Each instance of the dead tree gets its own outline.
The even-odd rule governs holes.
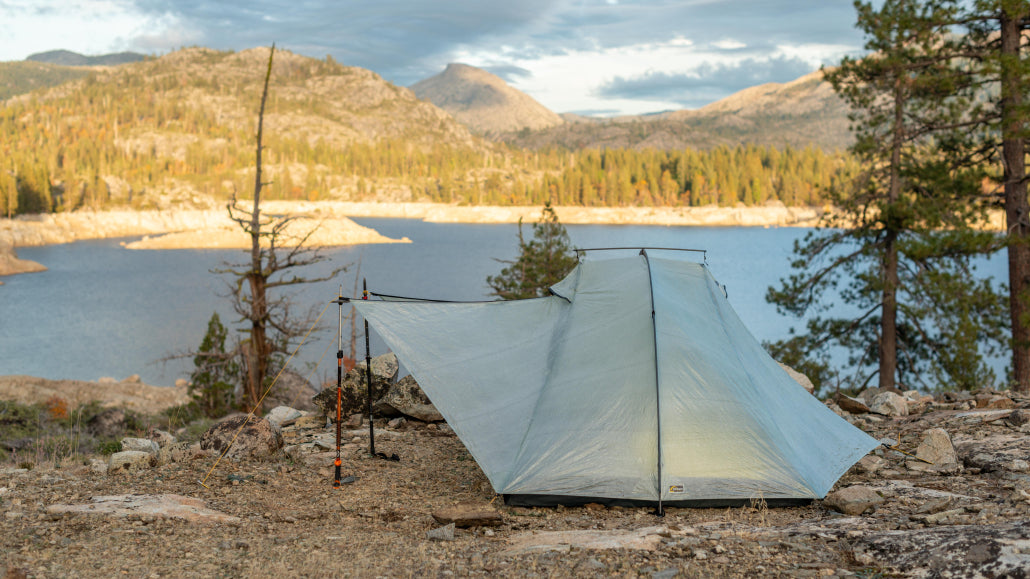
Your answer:
[[[262,182],[263,122],[271,75],[275,48],[273,43],[270,51],[258,116],[256,143],[256,169],[252,207],[248,208],[241,205],[234,194],[227,206],[229,217],[251,237],[250,263],[228,265],[212,272],[230,275],[230,296],[235,311],[241,316],[240,321],[250,327],[243,332],[248,335],[241,342],[245,366],[242,403],[250,412],[261,413],[260,402],[276,365],[282,363],[291,343],[306,332],[313,320],[312,314],[297,316],[291,310],[291,297],[280,292],[287,286],[327,281],[346,269],[346,265],[336,268],[327,275],[313,278],[299,275],[297,270],[326,260],[321,247],[306,245],[314,229],[297,239],[287,240],[284,236],[287,226],[295,217],[262,215],[260,207],[262,188],[269,183]]]

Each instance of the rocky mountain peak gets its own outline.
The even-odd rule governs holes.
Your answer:
[[[419,82],[410,87],[419,98],[427,100],[447,111],[474,131],[482,133],[499,133],[519,131],[525,128],[536,130],[563,124],[564,120],[528,95],[511,87],[501,78],[483,69],[460,63],[451,63],[439,74]]]

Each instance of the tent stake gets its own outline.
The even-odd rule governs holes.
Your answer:
[[[369,453],[372,457],[376,456],[374,436],[372,389],[373,374],[372,376],[369,332],[369,327],[367,319],[364,322],[365,343],[366,351],[366,375],[367,397],[367,404],[369,419],[369,430],[370,438]],[[369,294],[367,287],[367,280],[363,277],[363,300],[368,300]]]

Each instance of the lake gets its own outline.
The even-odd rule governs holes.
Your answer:
[[[212,312],[218,311],[226,326],[236,319],[227,299],[226,279],[210,273],[211,268],[248,259],[248,253],[238,250],[125,250],[117,239],[18,249],[19,256],[47,265],[48,272],[4,277],[0,292],[0,375],[22,374],[54,379],[95,380],[102,377],[124,378],[137,373],[149,384],[168,385],[189,375],[191,360],[158,363],[161,358],[199,346]],[[344,295],[352,295],[358,265],[372,292],[449,300],[489,299],[485,277],[497,274],[503,266],[497,259],[513,259],[517,251],[517,226],[512,224],[437,224],[405,219],[357,218],[357,222],[392,238],[409,237],[413,243],[340,247],[326,251],[329,261],[304,270],[313,278],[339,265],[351,264],[350,270],[336,279],[293,289],[297,310],[314,308],[319,311],[337,296],[342,283]],[[567,225],[572,244],[579,248],[640,246],[706,249],[710,271],[726,287],[731,304],[759,341],[786,338],[789,327],[799,323],[779,315],[764,299],[767,288],[788,274],[792,244],[809,230],[796,228],[691,227],[598,225]],[[337,305],[326,308],[321,328],[297,356],[303,373],[325,356],[311,375],[312,381],[335,378]],[[980,266],[981,275],[1005,276],[1005,258],[989,260]],[[376,354],[385,348],[374,339]]]

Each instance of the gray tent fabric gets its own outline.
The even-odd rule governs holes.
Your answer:
[[[353,303],[404,363],[480,465],[497,494],[586,498],[666,503],[732,500],[821,499],[849,467],[879,443],[832,412],[786,374],[745,328],[707,268],[678,252],[645,250],[634,256],[584,260],[544,298],[490,302],[357,301]]]

